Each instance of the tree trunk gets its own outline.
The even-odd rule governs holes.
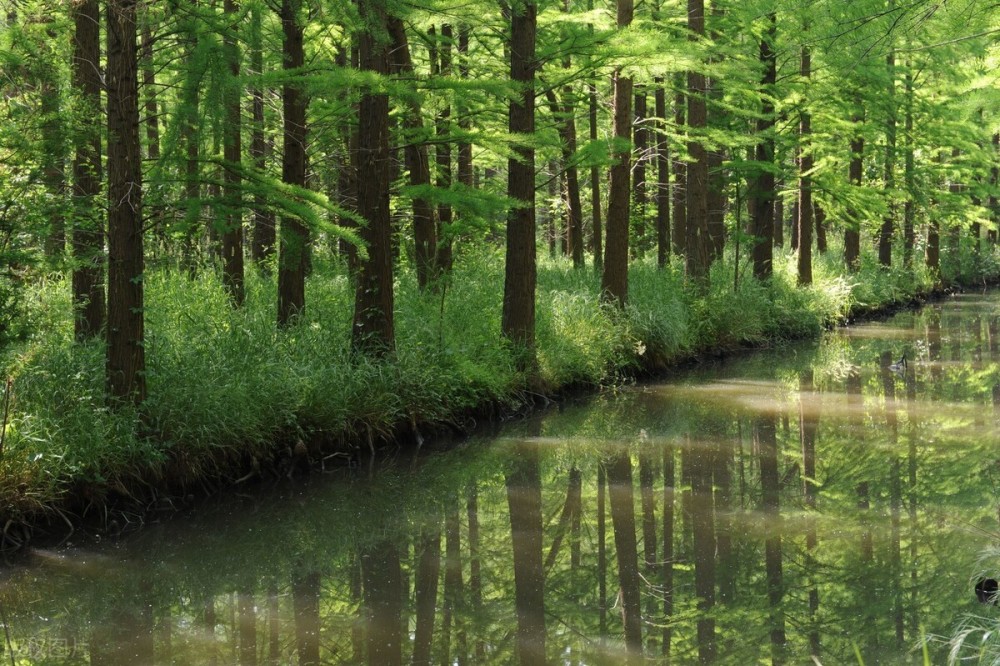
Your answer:
[[[108,222],[109,237],[107,378],[109,395],[113,400],[140,404],[146,397],[144,342],[143,285],[144,266],[142,220],[142,176],[139,128],[136,0],[108,0],[107,34],[107,69],[106,73],[109,141],[108,156],[108,191],[109,199]]]
[[[508,159],[508,196],[517,203],[508,213],[506,240],[505,278],[502,318],[502,335],[515,349],[517,367],[534,375],[536,365],[535,352],[535,306],[537,273],[536,256],[535,160],[534,148],[530,144],[516,143],[513,147],[514,154]],[[521,88],[521,96],[511,100],[509,107],[509,130],[512,135],[532,136],[535,131],[535,91],[537,7],[533,2],[518,3],[511,8],[510,70],[512,81]]]
[[[888,200],[887,213],[883,220],[878,237],[878,257],[880,265],[887,267],[891,266],[892,244],[894,229],[894,218],[895,160],[897,127],[895,101],[895,54],[891,50],[887,57],[887,67],[890,78],[887,102],[889,108],[886,131],[886,146],[884,180],[884,187]]]
[[[673,602],[674,518],[675,483],[675,457],[673,444],[664,444],[663,457],[663,515],[662,519],[663,549],[661,561],[663,593],[663,609],[664,619],[663,623],[661,653],[669,660],[671,654]]]
[[[418,285],[421,290],[425,289],[434,277],[437,242],[433,208],[430,202],[421,196],[416,196],[412,199],[414,250],[415,265]],[[407,112],[403,121],[405,136],[404,160],[412,186],[416,188],[429,188],[431,180],[428,150],[422,138],[424,134],[422,111],[417,96],[408,96],[407,101]],[[391,72],[413,77],[414,71],[407,38],[402,20],[390,14],[387,18],[389,35],[392,43],[390,54],[391,60]],[[432,66],[436,71],[436,62],[432,62]]]
[[[74,330],[76,339],[82,341],[101,334],[105,316],[105,296],[102,283],[104,259],[104,236],[97,199],[101,189],[101,133],[98,121],[101,105],[100,95],[102,83],[99,69],[92,64],[100,61],[100,14],[98,0],[85,0],[73,6],[75,29],[73,44],[73,84],[84,107],[79,117],[85,121],[77,135],[73,165],[74,204],[72,248],[75,261],[72,276],[72,284],[74,311]]]
[[[596,271],[603,273],[604,233],[602,214],[601,183],[600,166],[592,165],[590,169],[591,202],[592,216],[592,247],[594,255],[594,266]],[[589,83],[588,88],[589,135],[591,142],[596,142],[598,138],[598,127],[597,123],[598,115],[597,87],[595,83]]]
[[[673,160],[674,186],[672,193],[673,208],[672,247],[674,253],[678,256],[686,256],[687,238],[687,164],[679,155]],[[675,83],[677,91],[674,101],[675,113],[674,117],[675,127],[680,128],[684,127],[686,120],[686,97],[682,90],[685,84],[683,73],[678,73]]]
[[[437,147],[436,152],[437,171],[436,186],[446,190],[452,187],[451,115],[452,113],[450,104],[446,103],[440,111],[436,124]],[[451,234],[451,226],[453,222],[453,211],[449,204],[443,202],[438,205],[438,225],[436,231],[435,270],[437,277],[451,271],[453,260]],[[439,73],[443,76],[452,76],[452,45],[454,38],[452,27],[448,24],[444,24],[441,29],[440,62]]]
[[[416,618],[412,662],[413,666],[429,665],[431,661],[431,650],[433,642],[435,612],[441,559],[440,552],[440,530],[436,528],[422,532],[417,548],[419,557],[415,583],[415,598]]]
[[[699,283],[707,284],[709,264],[708,195],[709,157],[701,138],[692,138],[688,144],[688,151],[692,161],[687,165],[687,223],[686,254],[686,275]],[[707,125],[706,78],[703,73],[691,70],[688,74],[688,111],[687,124],[690,132],[695,135],[704,131]],[[700,40],[705,34],[704,0],[688,0],[688,27],[691,40]]]
[[[634,181],[632,188],[633,194],[633,225],[635,229],[635,241],[632,247],[633,256],[644,257],[647,242],[646,237],[646,218],[648,197],[647,190],[647,172],[649,135],[648,127],[647,95],[644,86],[634,86],[634,114],[633,131],[635,159],[635,165],[633,169]]]
[[[904,265],[907,269],[912,267],[913,257],[916,243],[915,230],[915,200],[917,195],[915,177],[915,161],[913,135],[913,110],[914,94],[912,65],[908,61],[905,66],[906,71],[905,80],[905,94],[904,145],[904,177],[905,195],[903,225],[904,245],[903,243]]]
[[[816,475],[816,436],[819,422],[818,401],[814,406],[810,400],[815,389],[812,369],[800,374],[800,442],[802,454],[802,468],[803,492],[806,508],[810,513],[807,517],[806,542],[806,566],[809,583],[808,602],[809,611],[808,630],[810,653],[818,662],[820,655],[820,636],[818,620],[819,602],[819,590],[817,582],[818,565],[814,553],[818,543],[815,519],[812,514],[816,509],[819,484]]]
[[[776,422],[773,416],[761,416],[754,421],[754,434],[755,444],[759,451],[760,472],[762,495],[762,511],[768,518],[768,527],[765,540],[765,564],[770,615],[769,620],[773,664],[784,663],[786,642],[784,613],[782,609],[784,593],[781,534],[777,523],[780,517],[779,510],[779,497],[780,481],[777,458]]]
[[[811,127],[811,115],[805,106],[800,114],[799,145],[800,154],[799,165],[799,190],[797,226],[798,232],[798,285],[808,285],[812,283],[812,237],[813,233],[812,172],[814,165],[814,160],[810,143]],[[807,81],[811,75],[811,53],[809,48],[804,46],[801,50],[800,63],[800,76]]]
[[[399,554],[394,544],[386,539],[365,548],[362,556],[363,588],[370,621],[368,627],[368,663],[373,666],[400,666],[402,662],[402,637],[401,633],[402,595],[402,572]]]
[[[297,316],[303,315],[305,305],[305,282],[307,245],[309,241],[308,231],[301,220],[286,213],[281,220],[278,278],[278,326],[289,326]],[[306,184],[306,115],[307,99],[299,84],[287,80],[283,87],[284,135],[284,151],[282,167],[282,181],[292,186],[304,188]],[[283,69],[289,78],[304,65],[303,28],[298,15],[301,7],[301,0],[282,0],[280,16],[283,30]]]
[[[268,208],[265,194],[259,188],[255,188],[253,203],[253,230],[251,248],[251,259],[262,269],[274,252],[276,237],[276,221],[274,212]],[[252,109],[252,122],[250,154],[255,169],[263,174],[266,168],[266,150],[264,104],[264,92],[259,82],[255,82],[251,91]],[[250,27],[251,73],[256,77],[262,77],[264,73],[261,26],[262,22],[261,10],[260,6],[253,6]]]
[[[631,151],[628,146],[631,135],[632,115],[631,111],[632,91],[632,80],[616,68],[613,77],[614,101],[613,133],[620,146],[610,170],[610,180],[606,244],[601,286],[602,298],[623,308],[627,301],[628,273]],[[631,24],[634,11],[633,0],[617,0],[617,25],[620,31]]]
[[[154,42],[150,25],[153,19],[147,15],[153,7],[148,3],[146,9],[147,14],[141,32],[141,47],[143,63],[142,76],[142,86],[145,96],[144,110],[147,145],[147,160],[153,164],[159,161],[161,154],[159,120],[159,111],[154,56]],[[148,206],[150,221],[147,226],[152,228],[161,243],[165,240],[166,229],[161,197],[157,195],[155,204]]]
[[[662,78],[658,78],[655,96],[655,112],[658,119],[657,144],[657,185],[656,189],[657,221],[656,225],[657,233],[657,265],[661,268],[665,267],[668,261],[671,250],[670,235],[670,161],[669,144],[667,136],[666,95]]]
[[[771,277],[773,270],[774,221],[776,192],[773,168],[777,166],[775,162],[775,149],[773,133],[775,124],[775,111],[772,99],[776,82],[777,64],[775,47],[776,33],[776,14],[772,12],[768,18],[768,31],[760,38],[759,60],[763,67],[761,89],[764,94],[760,118],[757,122],[758,141],[755,150],[755,159],[758,171],[750,187],[750,198],[752,202],[751,234],[754,238],[751,252],[754,276],[758,279],[765,280]]]
[[[861,187],[863,183],[863,170],[864,142],[863,125],[865,118],[865,112],[859,95],[855,100],[856,109],[851,121],[854,125],[855,133],[850,143],[851,159],[849,167],[849,183],[855,187]],[[844,255],[845,263],[850,271],[855,272],[860,268],[860,212],[851,210],[846,223],[844,235]]]
[[[375,356],[380,356],[393,353],[395,348],[392,248],[389,187],[389,99],[386,93],[366,90],[361,97],[358,136],[358,212],[368,223],[361,230],[361,236],[367,248],[368,257],[360,263],[356,292],[352,342],[353,348]],[[370,29],[360,32],[360,66],[362,70],[381,75],[388,75],[390,58],[387,44],[380,41],[382,31]],[[381,0],[360,0],[361,15],[368,26],[385,28],[387,19]]]
[[[241,307],[245,301],[242,214],[243,207],[240,172],[242,151],[241,132],[241,110],[242,86],[238,85],[240,73],[240,51],[237,43],[238,19],[237,0],[224,0],[224,11],[232,20],[225,33],[225,51],[232,80],[225,93],[224,157],[227,164],[225,175],[225,227],[222,234],[223,282],[234,305]]]
[[[616,454],[607,466],[607,472],[615,546],[618,564],[625,643],[631,661],[641,657],[642,651],[642,624],[637,543],[636,541],[634,496],[630,455],[626,451],[622,451]]]

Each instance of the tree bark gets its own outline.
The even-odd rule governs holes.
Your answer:
[[[144,341],[143,287],[142,174],[139,129],[137,31],[136,20],[136,0],[109,0],[107,20],[107,70],[106,74],[108,109],[108,191],[109,199],[108,222],[109,237],[107,382],[109,395],[113,401],[142,403],[146,396]]]
[[[451,122],[452,111],[450,103],[446,103],[439,113],[436,124],[437,147],[436,152],[437,172],[436,185],[445,190],[450,189],[453,181],[452,164],[451,135],[452,131]],[[435,276],[443,275],[451,270],[453,262],[451,231],[454,216],[451,206],[443,201],[438,207],[438,225],[436,229]],[[448,24],[443,24],[441,29],[440,64],[439,72],[441,76],[451,76],[453,64],[452,59],[452,44],[454,40],[453,28]]]
[[[849,183],[855,187],[861,187],[863,183],[863,168],[864,146],[863,124],[865,120],[865,112],[859,94],[855,100],[856,109],[852,119],[855,132],[850,144],[851,154],[851,159],[849,167]],[[860,212],[851,210],[846,223],[844,235],[844,262],[850,271],[855,272],[860,268]]]
[[[648,199],[648,192],[647,173],[649,138],[648,123],[647,94],[644,86],[634,86],[634,113],[633,132],[635,159],[635,164],[633,169],[634,181],[632,186],[633,198],[632,214],[635,233],[635,241],[632,247],[632,255],[638,257],[644,257],[647,243],[646,234],[646,219]]]
[[[278,326],[287,326],[304,313],[305,303],[305,278],[309,236],[308,231],[301,220],[287,214],[282,217],[280,236],[278,280]],[[287,80],[283,87],[284,135],[284,152],[282,166],[282,178],[284,183],[297,187],[305,188],[306,182],[306,116],[307,98],[299,83]],[[293,77],[304,65],[303,29],[298,15],[301,7],[301,0],[282,0],[280,15],[283,31],[283,67],[286,76]]]
[[[515,459],[514,468],[505,476],[510,519],[514,569],[515,605],[517,624],[516,651],[519,663],[525,666],[540,666],[546,663],[546,639],[544,593],[545,578],[542,557],[543,532],[540,472],[537,447],[525,445]]]
[[[502,315],[502,335],[515,348],[516,364],[520,369],[534,374],[536,365],[535,352],[535,307],[537,272],[536,255],[535,160],[534,149],[530,144],[515,142],[514,153],[508,161],[508,196],[517,203],[509,210],[507,224],[504,295]],[[510,71],[511,79],[520,91],[519,97],[511,99],[509,107],[509,130],[512,135],[532,136],[535,131],[535,93],[537,6],[530,1],[516,3],[511,9]]]
[[[224,179],[225,183],[225,227],[222,234],[223,281],[231,300],[235,306],[241,307],[245,299],[244,277],[242,201],[242,179],[240,173],[242,154],[241,130],[242,126],[241,104],[242,90],[239,82],[241,57],[237,42],[238,22],[238,6],[236,0],[224,0],[224,11],[230,21],[224,37],[226,57],[232,79],[225,92],[224,158],[227,163]]]
[[[662,78],[658,78],[655,94],[655,114],[658,119],[657,146],[657,185],[655,198],[657,207],[657,265],[661,268],[665,267],[668,261],[671,250],[670,235],[670,202],[671,196],[670,173],[670,159],[669,144],[667,136],[666,93]]]
[[[104,235],[97,201],[101,188],[102,171],[101,156],[101,133],[97,120],[101,106],[101,73],[97,64],[100,60],[100,14],[98,0],[85,0],[73,6],[74,29],[73,84],[84,107],[80,117],[87,120],[77,135],[73,165],[74,205],[72,247],[75,260],[72,277],[74,313],[74,331],[76,339],[82,341],[101,334],[105,317],[105,295],[102,282],[104,259]]]
[[[606,243],[601,286],[602,298],[623,308],[627,302],[628,278],[631,150],[629,146],[632,121],[631,105],[632,99],[632,80],[616,68],[613,77],[614,99],[613,134],[619,144],[610,173],[610,180]],[[622,30],[630,25],[634,14],[633,0],[617,0],[617,27]]]
[[[799,140],[799,183],[797,229],[798,233],[798,285],[809,285],[813,282],[812,267],[813,206],[812,203],[812,171],[814,167],[814,160],[810,144],[811,126],[811,113],[804,107],[800,115]],[[800,75],[807,82],[811,75],[811,52],[809,47],[803,46],[800,55]]]
[[[642,653],[642,619],[641,615],[638,556],[635,523],[634,493],[632,479],[631,459],[627,452],[616,453],[607,466],[607,474],[615,545],[619,571],[619,579],[625,643],[630,662],[640,658]]]
[[[265,194],[256,187],[253,200],[253,231],[250,251],[252,260],[260,268],[266,268],[266,263],[274,253],[276,238],[276,217],[273,211],[268,208]],[[252,122],[250,155],[255,169],[262,174],[266,169],[267,144],[265,136],[264,93],[259,82],[255,82],[251,90]],[[262,39],[262,23],[261,8],[255,5],[252,9],[250,28],[250,61],[251,73],[256,77],[262,77],[264,73]]]
[[[143,64],[142,73],[142,86],[145,97],[144,107],[147,149],[146,155],[149,163],[156,163],[160,158],[161,152],[160,145],[159,112],[154,57],[154,41],[150,24],[153,19],[147,15],[153,7],[146,5],[147,16],[143,24],[141,32],[141,47]],[[164,214],[161,197],[157,197],[154,205],[148,206],[150,221],[148,225],[154,230],[156,235],[161,242],[165,239],[166,232]]]
[[[421,196],[414,196],[412,200],[414,255],[418,287],[423,291],[434,278],[437,242],[433,207],[427,199]],[[404,162],[409,175],[410,185],[416,188],[429,188],[431,181],[430,166],[427,146],[423,139],[424,133],[422,112],[418,96],[407,96],[407,111],[402,123],[406,134],[404,145]],[[395,74],[413,77],[414,70],[405,29],[401,19],[392,15],[387,15],[388,30],[391,41],[391,71]],[[432,61],[432,66],[436,71],[436,63]]]
[[[776,168],[774,135],[775,113],[773,98],[777,72],[777,61],[775,48],[776,32],[776,14],[772,12],[768,17],[768,29],[761,38],[759,45],[759,60],[763,68],[761,87],[763,95],[761,114],[756,127],[758,136],[754,159],[757,163],[757,174],[750,186],[750,198],[752,202],[751,234],[754,238],[751,252],[754,276],[760,280],[770,279],[773,271],[774,219],[776,194],[774,169]]]
[[[686,256],[687,238],[687,164],[678,154],[673,161],[674,185],[672,193],[673,212],[672,245],[673,252],[678,256]],[[686,117],[686,98],[682,89],[685,85],[683,74],[679,73],[676,79],[677,92],[674,101],[675,114],[674,119],[675,125],[678,129],[685,127]]]
[[[709,156],[701,139],[693,136],[688,141],[688,150],[691,160],[687,167],[687,204],[686,275],[697,283],[707,284],[709,265],[708,197]],[[704,131],[707,125],[706,78],[702,72],[688,71],[688,109],[687,126],[692,135]],[[705,23],[704,0],[688,0],[688,30],[690,40],[700,40],[705,34]]]
[[[890,51],[887,57],[887,66],[890,82],[887,96],[888,114],[886,130],[886,145],[884,179],[884,188],[888,198],[887,213],[883,219],[878,238],[878,257],[880,265],[887,267],[891,266],[892,260],[892,243],[894,231],[894,202],[896,147],[896,139],[897,129],[895,97],[895,59],[894,52]]]

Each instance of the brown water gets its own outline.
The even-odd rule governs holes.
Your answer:
[[[782,348],[706,367],[665,382],[624,388],[556,408],[454,449],[416,457],[402,452],[392,460],[324,474],[203,507],[192,516],[149,527],[128,539],[33,553],[29,562],[0,571],[3,651],[0,662],[22,664],[535,664],[698,663],[942,663],[964,628],[967,656],[983,645],[975,628],[995,626],[998,613],[973,595],[974,581],[983,573],[1000,578],[1000,556],[983,555],[1000,540],[1000,296],[959,297],[893,321],[832,332],[819,344]],[[906,350],[910,364],[901,372],[886,367]],[[1000,654],[996,639],[986,640],[988,655]]]

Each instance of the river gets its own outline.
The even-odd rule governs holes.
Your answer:
[[[890,320],[832,331],[817,342],[752,353],[697,367],[662,381],[630,385],[564,403],[449,447],[435,445],[334,468],[203,503],[189,515],[173,516],[120,539],[87,538],[52,549],[39,549],[0,570],[0,609],[5,630],[0,664],[435,664],[802,663],[845,664],[945,663],[950,655],[1000,657],[996,607],[977,602],[974,585],[1000,573],[1000,296],[961,295]],[[892,367],[905,353],[906,367]]]

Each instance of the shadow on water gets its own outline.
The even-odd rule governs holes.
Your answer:
[[[760,663],[915,663],[947,661],[950,636],[995,611],[976,601],[995,593],[997,570],[979,557],[1000,536],[1000,300],[960,298],[882,323],[831,333],[818,344],[799,345],[720,363],[662,383],[629,387],[563,405],[506,428],[499,437],[470,440],[455,448],[409,460],[381,461],[375,473],[359,470],[316,476],[249,497],[229,499],[182,520],[154,526],[118,543],[42,551],[0,573],[2,663],[61,664],[479,664]],[[905,351],[907,367],[892,368]]]

